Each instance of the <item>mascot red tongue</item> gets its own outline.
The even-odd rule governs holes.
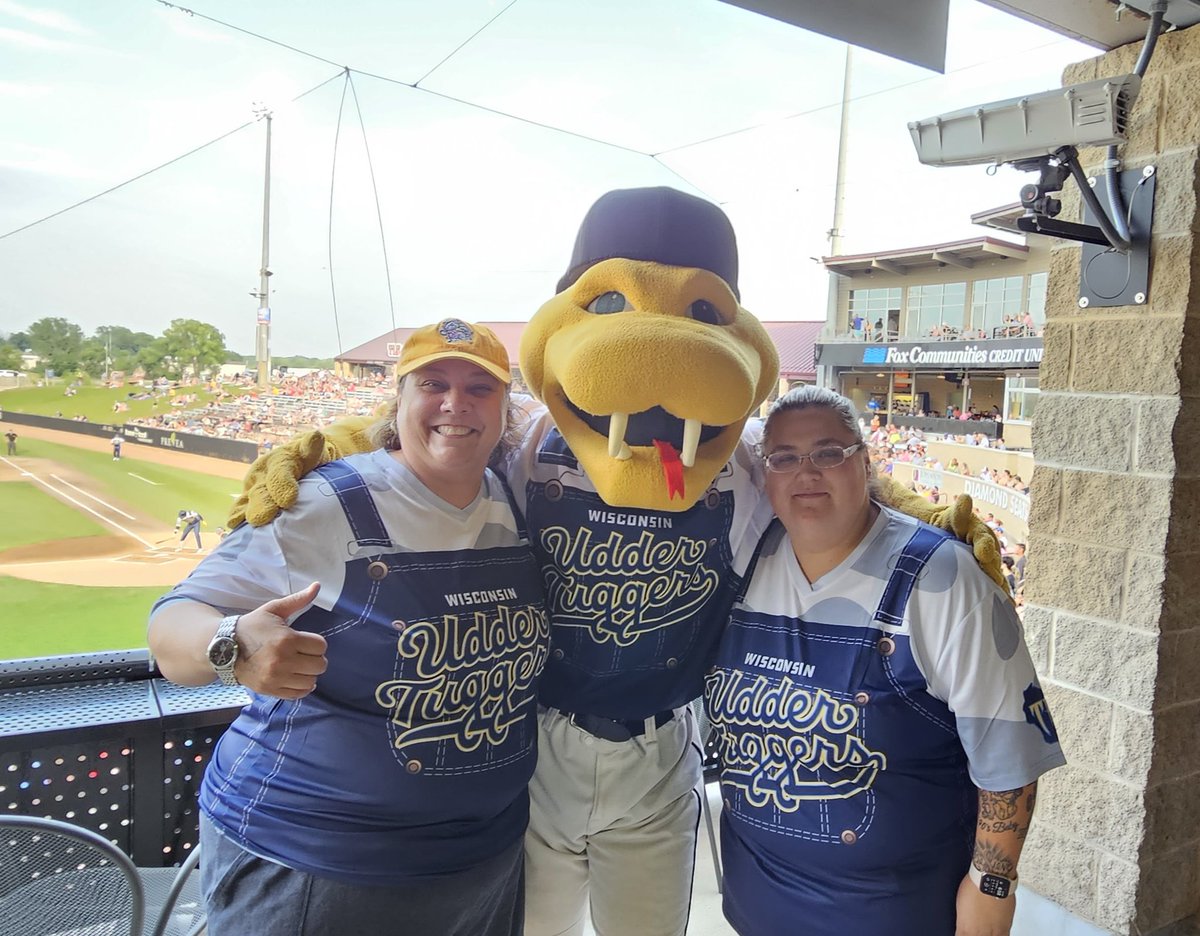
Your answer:
[[[696,503],[733,454],[745,422],[769,393],[777,378],[778,358],[772,342],[758,320],[739,305],[737,244],[729,220],[716,205],[670,188],[616,190],[601,197],[589,211],[579,231],[569,269],[558,285],[559,293],[535,314],[521,338],[520,367],[530,390],[548,406],[557,427],[604,501],[613,506],[682,511]]]

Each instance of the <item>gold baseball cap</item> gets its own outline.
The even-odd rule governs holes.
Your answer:
[[[485,326],[467,323],[455,317],[415,330],[404,344],[396,368],[397,379],[436,360],[459,359],[473,362],[505,384],[511,384],[511,366],[507,350],[493,332]]]

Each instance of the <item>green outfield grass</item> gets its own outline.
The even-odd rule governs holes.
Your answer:
[[[146,647],[145,629],[150,606],[167,588],[123,587],[87,587],[33,582],[0,575],[0,605],[5,619],[3,658],[14,659],[118,649]]]
[[[92,423],[121,423],[133,419],[146,418],[163,413],[176,411],[169,404],[169,398],[164,394],[157,398],[157,408],[154,400],[130,400],[128,394],[146,392],[140,387],[109,388],[97,386],[79,387],[75,396],[64,397],[65,383],[57,382],[49,386],[14,389],[0,392],[0,408],[43,416],[54,416],[59,412],[67,419],[80,415],[86,416]],[[200,407],[215,398],[215,394],[194,387],[180,388],[177,393],[198,393],[197,402],[188,405],[188,409]],[[129,410],[121,413],[113,413],[113,404],[117,401],[128,401]],[[225,386],[226,391],[238,395],[248,392],[248,388]]]
[[[0,550],[20,546],[71,538],[79,538],[106,535],[109,531],[86,515],[59,501],[43,491],[36,482],[23,482],[0,483]]]
[[[210,531],[223,524],[236,494],[240,491],[240,482],[150,462],[139,461],[137,457],[138,446],[130,441],[125,444],[122,460],[113,462],[111,455],[25,437],[18,441],[18,455],[49,459],[87,474],[95,481],[95,495],[107,500],[106,494],[128,505],[133,505],[170,526],[181,509],[197,509],[205,518],[207,525],[204,529]],[[38,471],[36,464],[30,464],[30,470]],[[17,504],[17,513],[23,512]]]
[[[145,624],[150,605],[168,587],[88,587],[32,582],[0,575],[0,616],[3,620],[4,659],[145,647]],[[137,460],[137,446],[128,442],[121,462],[114,462],[109,454],[23,437],[17,443],[20,457],[45,458],[89,476],[87,488],[97,496],[130,505],[161,519],[165,527],[171,525],[179,509],[197,509],[207,518],[209,532],[223,523],[240,482]],[[0,548],[33,542],[114,532],[41,491],[36,483],[27,481],[0,484]],[[40,472],[37,461],[25,463],[31,471]],[[83,502],[88,500],[71,492]]]

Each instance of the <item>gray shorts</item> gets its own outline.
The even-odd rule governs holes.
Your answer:
[[[353,933],[369,933],[373,936],[521,936],[524,922],[524,878],[523,843],[519,840],[497,857],[465,871],[383,887],[360,886],[297,871],[249,853],[219,832],[207,818],[201,817],[201,887],[208,908],[208,936],[334,936]]]

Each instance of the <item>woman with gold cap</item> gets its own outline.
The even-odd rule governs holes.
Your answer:
[[[505,347],[484,327],[450,319],[414,332],[401,351],[395,404],[372,430],[377,449],[323,465],[301,482],[297,505],[265,527],[240,526],[152,611],[148,642],[165,675],[179,683],[244,685],[250,703],[218,743],[200,790],[202,877],[211,935],[329,933],[519,936],[523,927],[523,836],[528,818],[527,785],[536,760],[536,685],[550,641],[540,573],[504,483],[486,467],[509,424],[510,365]]]

